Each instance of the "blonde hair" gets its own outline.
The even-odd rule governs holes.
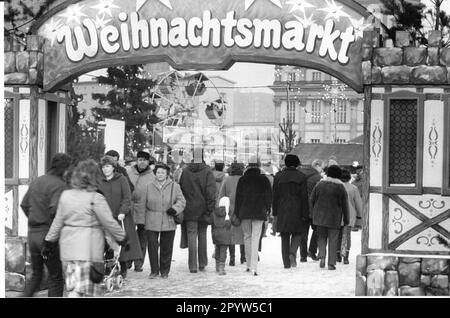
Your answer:
[[[90,192],[96,191],[99,186],[99,181],[101,177],[101,173],[98,165],[93,159],[87,159],[89,160],[82,161],[77,165],[72,174],[71,180],[71,184],[72,188],[79,189],[84,189]]]

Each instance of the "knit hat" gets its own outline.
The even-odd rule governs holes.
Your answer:
[[[114,158],[111,156],[107,155],[102,158],[101,158],[100,162],[100,166],[102,167],[106,165],[112,165],[110,166],[114,167],[116,166],[116,162]]]
[[[117,151],[113,150],[109,150],[109,151],[105,153],[105,156],[117,157],[118,160],[120,157],[119,153]]]
[[[138,151],[137,154],[137,156],[135,157],[140,158],[144,158],[146,160],[150,160],[150,154],[148,152],[142,151]]]
[[[298,167],[300,165],[300,161],[297,155],[289,154],[285,157],[284,163],[285,162],[286,167]]]

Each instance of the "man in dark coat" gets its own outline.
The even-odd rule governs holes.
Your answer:
[[[180,179],[180,186],[186,201],[186,206],[184,212],[184,222],[187,232],[188,254],[188,262],[190,273],[197,273],[197,264],[198,270],[203,271],[207,265],[207,226],[212,223],[212,214],[214,210],[216,202],[216,182],[212,171],[210,167],[204,163],[202,149],[194,149],[194,160],[184,169]]]
[[[281,232],[282,254],[283,263],[285,268],[296,267],[296,252],[300,245],[301,262],[306,262],[307,256],[307,244],[309,224],[309,205],[307,187],[307,176],[296,168],[301,164],[299,159],[296,155],[288,154],[285,159],[286,168],[275,176],[273,191],[273,215],[275,219],[277,232]]]
[[[241,220],[241,224],[244,234],[245,252],[248,272],[252,271],[253,275],[257,276],[258,251],[263,225],[269,215],[272,201],[272,191],[269,180],[261,171],[260,167],[260,163],[257,158],[252,156],[249,160],[248,168],[238,182],[236,190],[235,207],[235,215]]]
[[[300,169],[300,171],[304,173],[307,178],[307,182],[308,198],[310,198],[312,191],[315,186],[322,178],[323,167],[324,165],[323,161],[319,159],[314,159],[310,167]],[[309,207],[310,213],[310,222],[312,233],[309,244],[308,251],[308,256],[312,258],[315,261],[319,259],[316,255],[318,247],[317,234],[315,227],[312,223],[312,210],[313,212],[312,206]]]
[[[62,266],[59,255],[59,248],[57,242],[52,247],[52,252],[45,261],[41,255],[44,239],[48,232],[56,214],[57,206],[61,194],[67,187],[66,181],[63,178],[64,174],[71,164],[71,157],[64,153],[56,153],[52,159],[50,168],[45,175],[39,177],[31,183],[21,203],[21,207],[28,219],[28,234],[27,238],[31,259],[32,274],[30,279],[27,279],[23,297],[31,297],[38,290],[43,276],[44,264],[47,268],[49,274],[48,285],[48,297],[62,297],[64,289],[64,281],[63,277]]]
[[[328,269],[335,270],[337,251],[338,239],[341,226],[346,226],[349,222],[349,213],[347,192],[343,184],[339,179],[341,178],[341,170],[337,165],[328,166],[327,173],[327,177],[318,183],[313,190],[310,200],[313,208],[313,222],[318,232],[318,238],[320,265],[321,268],[325,267],[326,247],[328,238]]]

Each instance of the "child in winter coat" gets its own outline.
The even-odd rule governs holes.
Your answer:
[[[217,206],[213,213],[212,236],[215,247],[216,273],[217,271],[219,275],[226,275],[225,268],[226,255],[228,247],[231,243],[232,234],[231,233],[231,222],[229,218],[229,197],[224,197],[220,200],[218,208]]]

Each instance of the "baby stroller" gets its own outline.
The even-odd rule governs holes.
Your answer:
[[[112,240],[105,244],[104,261],[104,273],[105,273],[103,281],[104,286],[107,292],[112,292],[115,288],[120,289],[123,284],[123,277],[121,274],[121,266],[119,260],[120,255],[122,247]],[[121,226],[123,230],[124,228],[123,221],[121,219]],[[114,251],[115,249],[118,251],[116,257]],[[117,248],[113,248],[112,246],[113,245]]]

